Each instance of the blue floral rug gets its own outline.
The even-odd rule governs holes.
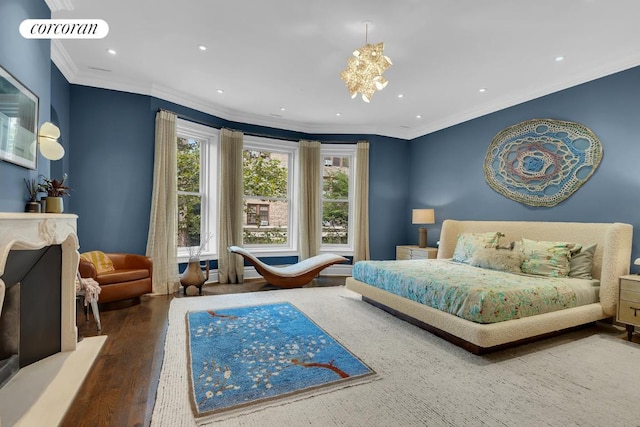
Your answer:
[[[262,407],[282,403],[282,399],[299,398],[351,385],[373,378],[375,372],[318,326],[290,303],[273,304],[207,311],[188,312],[186,316],[188,332],[187,344],[192,406],[196,418]]]

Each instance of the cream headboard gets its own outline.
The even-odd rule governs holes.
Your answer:
[[[505,221],[469,221],[445,220],[442,227],[437,258],[451,258],[453,254],[459,233],[471,232],[499,231],[505,235],[500,242],[516,241],[523,237],[535,240],[576,242],[584,245],[597,244],[594,260],[593,277],[601,280],[600,301],[605,312],[611,315],[615,314],[618,296],[618,277],[629,273],[633,230],[632,225],[621,223],[598,223],[552,222]]]

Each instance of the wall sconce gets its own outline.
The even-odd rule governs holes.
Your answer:
[[[50,160],[59,160],[64,156],[65,152],[64,147],[57,141],[60,136],[60,131],[57,126],[49,122],[45,122],[41,126],[38,132],[38,144],[40,148],[40,151],[44,157]]]
[[[412,224],[435,224],[435,218],[434,209],[412,209]],[[419,227],[419,234],[418,245],[421,249],[427,247],[427,229],[424,227]]]

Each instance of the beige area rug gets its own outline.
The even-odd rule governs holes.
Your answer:
[[[400,320],[360,300],[359,295],[341,287],[284,290],[220,296],[181,298],[173,301],[170,309],[164,359],[151,426],[195,426],[188,395],[189,388],[185,352],[185,332],[184,315],[186,311],[286,301],[295,305],[322,328],[368,363],[383,378],[377,381],[264,409],[211,424],[215,426],[390,426],[637,426],[640,422],[640,406],[637,401],[637,388],[640,383],[640,345],[619,339],[621,330],[605,324],[573,332],[558,337],[484,356],[475,356],[429,333]]]
[[[0,426],[4,427],[15,426],[25,427],[38,426],[55,426],[60,423],[99,353],[105,341],[108,336],[97,336],[83,339],[77,346],[75,351],[61,352],[19,370],[17,374],[0,390]]]

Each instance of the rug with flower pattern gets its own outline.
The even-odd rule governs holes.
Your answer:
[[[346,386],[358,384],[375,376],[374,371],[291,304],[281,303],[215,310],[188,312],[186,316],[188,357],[193,412],[196,418],[215,415],[257,406],[280,404],[293,398],[300,398]]]

